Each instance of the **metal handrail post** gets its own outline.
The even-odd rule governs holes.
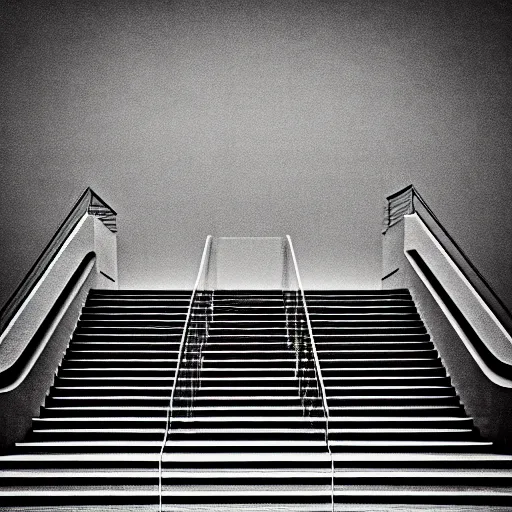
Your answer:
[[[331,501],[332,511],[334,512],[334,462],[330,446],[329,433],[329,410],[327,402],[326,393],[322,373],[320,365],[313,333],[304,291],[291,238],[288,234],[287,239],[300,292],[305,313],[309,336],[311,341],[313,355],[315,363],[315,371],[320,388],[322,397],[322,402],[326,421],[325,424],[325,435],[326,443],[331,462]]]
[[[209,235],[206,239],[198,272],[192,293],[188,308],[184,327],[181,338],[174,378],[169,404],[167,409],[166,422],[164,437],[161,447],[159,457],[159,511],[162,512],[162,462],[163,454],[167,441],[170,428],[173,409],[173,404],[175,395],[179,372],[183,358],[187,335],[189,327],[193,304],[194,303],[201,277],[205,268],[205,264],[211,243],[212,237]]]

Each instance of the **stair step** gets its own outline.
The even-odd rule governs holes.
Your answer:
[[[419,385],[415,386],[409,385],[396,386],[388,385],[367,385],[357,386],[353,385],[345,386],[334,386],[328,385],[325,387],[327,398],[340,398],[346,396],[357,396],[362,395],[377,396],[381,395],[390,396],[437,396],[455,396],[455,391],[453,387],[449,386],[423,386]]]
[[[330,416],[329,427],[335,429],[344,425],[356,425],[361,429],[369,427],[372,428],[387,426],[403,428],[409,427],[418,428],[420,425],[431,429],[440,426],[444,428],[459,428],[468,430],[472,430],[473,426],[472,419],[465,417],[412,417],[380,416]]]
[[[227,351],[211,349],[209,345],[207,345],[202,349],[202,354],[205,360],[210,359],[224,358],[225,359],[233,359],[237,360],[245,356],[249,359],[266,359],[283,358],[290,357],[295,355],[291,349],[281,350],[256,350],[251,347],[246,350],[235,350]]]
[[[467,440],[474,440],[476,436],[473,429],[453,428],[361,428],[344,428],[340,429],[336,428],[329,428],[329,438],[332,444],[337,441],[364,440],[376,441],[381,440],[391,441],[394,440],[400,441],[413,440],[425,441],[423,440],[442,441],[456,440],[460,441]]]
[[[273,378],[277,380],[286,379],[296,379],[295,374],[295,362],[291,360],[288,368],[270,367],[265,368],[243,367],[244,366],[230,368],[226,367],[221,368],[204,365],[200,375],[205,378],[216,378],[237,379],[246,377],[250,379],[255,378],[265,378],[263,379]],[[189,372],[184,368],[180,376],[187,376]]]
[[[121,351],[132,351],[130,350],[141,351],[145,350],[154,351],[166,351],[179,349],[181,338],[176,337],[175,339],[162,341],[125,340],[121,341],[112,341],[104,342],[91,340],[81,341],[74,340],[71,345],[72,350],[83,351],[91,350],[94,351],[108,351],[112,350]]]
[[[383,440],[330,440],[330,446],[332,451],[349,452],[391,452],[403,452],[407,451],[414,452],[453,452],[460,451],[465,453],[479,451],[488,451],[492,446],[491,442],[468,440],[406,440],[387,439]]]
[[[16,443],[16,451],[19,453],[42,453],[47,454],[52,452],[59,453],[73,453],[77,452],[84,453],[117,453],[129,453],[140,452],[144,453],[151,452],[159,453],[162,445],[162,439],[158,440],[142,440],[121,440],[81,441],[54,441],[28,442]]]
[[[474,486],[470,489],[465,486],[456,486],[448,484],[440,486],[432,486],[424,487],[411,485],[406,488],[402,485],[398,486],[388,485],[378,490],[371,486],[361,486],[356,489],[352,486],[336,486],[334,495],[336,503],[355,503],[413,504],[428,505],[432,511],[432,505],[451,507],[446,510],[453,510],[452,506],[462,505],[464,510],[470,510],[467,506],[488,506],[510,505],[512,498],[512,493],[508,487],[498,487],[490,489],[487,485]]]
[[[146,376],[150,377],[169,376],[174,376],[175,364],[169,363],[169,366],[165,367],[165,360],[157,367],[117,367],[111,366],[107,367],[87,368],[62,368],[59,373],[61,375],[65,377],[93,377],[97,376],[103,378],[108,376],[127,377],[141,377]]]
[[[195,390],[197,397],[209,396],[213,397],[236,396],[244,396],[248,395],[257,396],[263,395],[269,397],[275,397],[275,395],[294,398],[298,396],[298,386],[292,387],[249,387],[245,386],[235,387],[219,386],[217,387],[201,387]],[[67,388],[56,388],[53,397],[66,396],[80,396],[81,394],[85,396],[102,395],[111,395],[121,393],[128,395],[144,395],[144,391],[153,395],[166,393],[170,394],[172,387],[148,387],[144,388],[138,387],[96,387],[81,388],[77,387]],[[188,397],[188,387],[180,393],[180,397]]]
[[[446,371],[442,366],[428,367],[429,366],[419,367],[412,366],[406,367],[395,367],[391,366],[379,367],[363,367],[344,367],[334,368],[330,367],[322,368],[322,372],[324,379],[342,377],[368,378],[377,377],[419,377],[446,377]],[[326,363],[323,360],[322,366]]]
[[[138,365],[143,365],[145,361],[177,362],[179,353],[178,350],[171,349],[164,351],[143,351],[139,350],[125,351],[112,350],[110,351],[68,351],[62,362],[62,368],[76,364],[82,364],[89,361],[92,364],[104,364],[110,362],[115,364],[119,363],[132,361]]]
[[[244,314],[281,315],[285,314],[282,301],[275,301],[273,305],[262,302],[253,304],[231,303],[227,302],[223,303],[219,303],[215,299],[215,314],[219,313],[222,314],[239,314],[246,315]],[[198,308],[193,308],[193,312],[198,311]],[[200,310],[201,313],[204,313],[204,310]]]
[[[356,385],[361,386],[394,386],[398,387],[415,386],[423,386],[450,387],[450,377],[442,376],[403,376],[399,375],[389,376],[346,376],[341,372],[336,372],[341,375],[339,377],[329,376],[323,376],[325,387],[331,389],[344,388]]]
[[[27,439],[34,441],[47,439],[56,441],[63,440],[84,439],[96,440],[135,439],[146,440],[162,440],[165,432],[165,422],[160,418],[161,428],[148,427],[140,425],[140,428],[121,428],[117,427],[93,428],[76,428],[68,429],[64,428],[44,429],[34,429],[29,435]]]
[[[210,341],[204,345],[202,351],[204,354],[212,352],[215,353],[219,352],[226,356],[227,352],[236,354],[265,352],[276,353],[276,355],[283,354],[294,354],[293,347],[284,341],[275,342],[273,341],[255,341],[233,342],[228,340],[219,342],[216,338],[215,341]]]
[[[335,300],[340,297],[349,296],[357,298],[363,298],[367,296],[372,297],[370,296],[389,298],[397,296],[400,297],[412,298],[408,288],[384,289],[378,288],[380,289],[349,289],[337,290],[328,289],[324,290],[310,289],[304,290],[304,292],[306,299],[318,297],[325,299]]]
[[[81,336],[87,335],[98,336],[106,336],[113,335],[117,336],[124,335],[140,335],[144,336],[149,335],[158,335],[181,334],[183,330],[183,325],[179,322],[175,322],[173,325],[157,327],[141,326],[140,327],[134,326],[127,327],[119,326],[77,326],[76,335]]]
[[[465,469],[507,469],[512,468],[512,456],[499,454],[471,452],[449,453],[431,453],[418,451],[408,452],[369,452],[340,452],[332,454],[335,468],[345,470],[352,468],[392,468],[400,470],[406,468],[419,468],[424,469],[435,468],[444,469],[448,468]]]
[[[173,311],[157,313],[153,312],[141,312],[137,313],[123,312],[100,312],[98,308],[90,308],[84,307],[80,316],[80,321],[107,320],[115,321],[119,320],[124,321],[130,320],[137,321],[159,321],[163,320],[176,321],[180,321],[183,325],[187,316],[187,310],[182,311]]]
[[[268,468],[261,469],[243,470],[239,469],[233,470],[211,468],[207,471],[176,469],[164,469],[162,476],[165,480],[172,479],[182,485],[189,485],[193,484],[218,486],[229,485],[284,485],[303,480],[309,483],[321,480],[329,485],[331,480],[331,473],[330,469],[312,471],[302,468],[297,470],[289,469],[285,470]],[[158,469],[123,470],[119,469],[115,472],[96,469],[88,471],[50,470],[43,471],[35,469],[30,469],[14,471],[4,470],[0,471],[0,486],[13,485],[49,485],[44,481],[54,480],[63,485],[83,484],[96,481],[100,485],[102,480],[107,482],[111,485],[127,483],[136,480],[139,485],[144,482],[153,483],[158,477]],[[500,477],[506,481],[505,472],[496,471],[494,478]],[[490,478],[490,474],[485,474]]]
[[[425,333],[424,325],[418,314],[412,317],[386,319],[381,317],[377,318],[367,318],[360,314],[361,318],[352,319],[350,318],[342,318],[331,315],[331,318],[322,318],[317,315],[311,317],[311,323],[315,330],[320,329],[327,328],[336,330],[338,328],[404,328],[419,328]]]
[[[185,510],[210,510],[213,503],[222,510],[237,510],[241,503],[250,506],[252,511],[268,510],[268,500],[276,504],[275,511],[309,510],[328,510],[313,508],[309,504],[303,509],[304,504],[309,502],[318,503],[319,498],[330,503],[331,488],[301,488],[273,486],[269,488],[265,486],[247,486],[216,490],[208,486],[186,490],[176,486],[164,489],[163,495],[164,503],[186,505],[191,504],[193,508]],[[376,489],[371,486],[362,486],[356,489],[352,486],[338,486],[335,491],[335,503],[351,503],[352,510],[358,503],[370,504],[396,504],[405,503],[414,504],[463,505],[468,510],[467,505],[492,506],[509,505],[512,493],[508,487],[498,487],[492,490],[482,485],[468,490],[465,486],[438,486],[427,489],[412,486],[406,489],[400,486],[388,486],[384,489]],[[37,490],[30,490],[23,488],[1,491],[0,498],[6,505],[16,506],[36,501],[42,506],[53,505],[57,496],[60,503],[71,505],[98,504],[98,496],[114,505],[131,503],[154,504],[157,497],[157,490],[137,489],[112,489],[100,487],[93,491],[78,486],[63,491],[55,487],[44,486]],[[261,502],[263,509],[254,508]],[[208,507],[199,509],[198,505]]]
[[[281,406],[282,405],[297,405],[301,403],[299,396],[277,396],[267,395],[249,396],[243,395],[239,396],[233,395],[224,395],[220,396],[206,395],[195,397],[194,402],[194,407],[199,406],[223,406],[243,404],[244,403],[252,405],[262,405],[270,403]],[[175,403],[179,406],[188,400],[188,398],[175,397]]]
[[[315,339],[317,351],[335,352],[339,350],[412,350],[434,350],[434,344],[430,341],[404,341],[400,340],[388,341],[377,341],[373,340],[369,341],[354,341],[350,340],[340,341],[316,341],[316,337]]]
[[[429,405],[459,405],[459,399],[455,396],[444,396],[400,395],[389,395],[383,394],[381,395],[349,395],[341,397],[328,397],[328,402],[329,408],[336,406],[357,406],[378,405],[385,406],[391,403],[404,406]]]
[[[196,396],[200,397],[205,396],[241,396],[250,395],[257,396],[264,395],[270,397],[276,395],[286,397],[293,397],[298,396],[298,384],[294,386],[239,386],[235,387],[229,386],[208,386],[202,384],[196,391]]]
[[[68,375],[68,372],[76,370],[98,370],[113,369],[117,370],[128,369],[136,369],[139,365],[145,369],[154,369],[165,368],[173,375],[177,364],[177,360],[168,354],[164,354],[161,358],[149,359],[136,359],[132,358],[128,359],[70,359],[63,361],[61,369],[63,375]]]
[[[423,358],[436,359],[438,356],[437,351],[431,349],[427,350],[382,349],[363,349],[359,350],[353,349],[325,350],[319,348],[317,351],[319,359],[322,360],[333,356],[339,360],[343,360],[345,358],[351,360],[360,358],[364,360],[370,360],[373,358],[380,359],[389,359],[394,361],[398,358],[410,358],[415,360],[418,358]]]
[[[241,321],[267,322],[265,321],[274,322],[281,322],[286,323],[287,319],[287,316],[285,312],[282,308],[278,308],[273,312],[260,313],[252,312],[252,309],[247,312],[226,312],[223,310],[218,310],[216,305],[212,322],[219,323],[243,320]],[[206,316],[211,317],[211,314],[206,314],[200,311],[198,311],[194,316],[194,318],[200,320],[205,318]]]
[[[331,468],[331,457],[325,452],[246,452],[243,459],[236,453],[180,453],[176,453],[164,453],[162,459],[165,467],[188,467],[192,468],[205,467],[264,467],[269,470],[274,464],[284,464],[293,467],[314,466]],[[110,467],[122,467],[128,465],[147,465],[154,468],[159,459],[159,454],[155,453],[76,453],[27,454],[9,455],[2,457],[2,469],[17,467],[23,467],[36,469],[37,466],[58,467],[98,467],[107,463]]]
[[[209,328],[217,331],[221,331],[224,329],[234,329],[238,328],[242,329],[249,328],[255,328],[259,329],[266,328],[274,328],[284,330],[286,329],[287,320],[285,315],[278,316],[261,315],[258,319],[247,318],[249,315],[238,315],[238,318],[234,318],[228,319],[224,318],[220,319],[215,315],[209,324]],[[191,320],[191,325],[202,324],[204,321],[205,315],[198,317],[193,317]],[[293,322],[293,320],[289,320],[289,322]]]
[[[67,388],[76,386],[80,387],[99,386],[140,386],[144,384],[147,386],[172,386],[174,381],[174,373],[171,371],[169,375],[152,376],[136,377],[138,376],[126,377],[115,376],[92,377],[83,376],[73,377],[57,377],[53,388],[62,387]]]
[[[371,416],[367,417],[359,416],[353,416],[343,417],[339,416],[330,418],[329,425],[330,431],[335,434],[344,426],[356,426],[365,432],[369,429],[374,429],[378,427],[397,428],[419,428],[419,426],[432,428],[446,428],[472,430],[472,419],[455,417],[439,418],[420,417],[414,418],[381,417]],[[173,418],[172,423],[173,430],[194,428],[198,427],[222,429],[228,427],[245,427],[266,429],[271,425],[277,425],[281,427],[294,427],[304,425],[308,428],[314,424],[318,428],[324,428],[325,419],[321,417],[312,418],[282,416],[266,417],[247,416],[235,419],[224,416],[213,417]],[[126,414],[122,416],[82,416],[74,417],[69,414],[63,417],[42,418],[34,418],[33,423],[34,430],[57,428],[72,428],[84,425],[91,426],[108,422],[110,427],[115,425],[126,424],[132,425],[143,424],[147,427],[165,425],[165,418],[163,414],[155,417],[150,415],[150,411],[146,410],[144,418]]]
[[[420,416],[428,413],[430,417],[449,416],[454,416],[466,418],[463,408],[459,405],[403,405],[393,405],[385,404],[387,405],[333,406],[329,406],[330,418],[336,418],[340,415],[355,415],[355,416],[363,414],[368,415],[397,415],[401,417]]]
[[[250,357],[239,359],[232,358],[222,359],[214,359],[209,357],[204,359],[203,366],[203,370],[222,369],[231,369],[244,368],[250,365],[254,369],[258,369],[266,371],[268,369],[277,369],[282,370],[291,369],[295,369],[296,363],[295,357],[291,358],[270,358],[263,359]]]
[[[136,305],[136,303],[130,306],[126,305],[122,306],[116,305],[111,305],[107,302],[93,305],[86,303],[83,309],[83,314],[109,314],[121,314],[160,314],[183,315],[185,319],[189,307],[172,305],[172,303],[162,302],[161,305]]]
[[[84,406],[78,407],[68,406],[58,407],[60,406],[43,408],[42,416],[47,417],[88,416],[135,415],[154,415],[165,416],[167,411],[168,401],[162,401],[162,405],[158,406],[140,405],[123,406],[109,405]],[[241,418],[245,416],[262,415],[269,419],[275,416],[286,417],[298,417],[302,419],[303,409],[301,406],[271,406],[251,407],[247,406],[235,407],[196,407],[194,409],[194,418],[210,417],[214,415],[225,417],[233,421],[233,417]],[[186,415],[187,409],[183,410],[178,407],[174,407],[174,413],[178,416]]]
[[[46,398],[45,404],[47,408],[62,407],[71,407],[79,405],[82,407],[102,407],[109,405],[116,407],[124,407],[129,406],[134,407],[138,407],[142,405],[155,407],[168,406],[170,397],[160,396],[154,396],[146,394],[139,396],[106,396],[101,395],[94,397],[83,397],[79,396],[67,397],[59,397],[51,396]]]
[[[183,328],[171,330],[167,329],[155,330],[152,332],[134,332],[128,333],[115,330],[111,332],[85,332],[75,333],[73,336],[73,341],[103,341],[107,342],[114,341],[159,341],[166,340],[170,342],[181,339]]]
[[[192,293],[190,290],[148,290],[144,289],[144,290],[137,289],[133,290],[129,289],[118,290],[102,289],[90,289],[90,297],[100,296],[105,297],[130,296],[139,297],[143,296],[154,295],[166,298],[175,296],[180,297],[191,297]]]
[[[277,451],[315,451],[326,452],[327,448],[324,440],[275,440],[271,439],[261,440],[233,440],[229,441],[215,440],[216,441],[209,440],[189,441],[173,440],[172,438],[166,442],[166,451],[196,451],[200,449],[210,452],[232,452],[236,451],[241,452],[251,452],[256,451],[264,453],[269,452],[273,453]]]
[[[117,319],[106,317],[102,318],[96,317],[92,319],[80,317],[77,326],[77,333],[88,332],[101,332],[104,328],[107,333],[114,329],[124,332],[128,329],[132,329],[136,330],[143,329],[176,329],[183,330],[184,322],[185,318],[177,319],[161,319],[157,320],[141,319]]]
[[[46,407],[42,408],[40,417],[41,419],[54,418],[75,418],[80,417],[109,418],[113,416],[122,416],[133,417],[131,416],[144,417],[148,416],[155,417],[161,417],[166,418],[168,402],[167,405],[155,406],[135,406],[117,407],[114,405],[109,406],[85,407]]]
[[[363,336],[377,336],[381,337],[388,336],[392,336],[403,337],[404,335],[421,336],[426,337],[420,339],[429,339],[425,336],[427,332],[423,326],[414,326],[410,327],[402,326],[388,326],[388,327],[380,325],[370,326],[363,326],[359,324],[357,326],[344,326],[340,325],[332,326],[323,326],[316,324],[314,326],[315,332],[317,336],[325,336],[330,338],[341,337],[345,337],[350,335]]]
[[[232,417],[235,416],[240,417],[248,415],[250,416],[256,414],[271,417],[275,415],[282,416],[296,416],[303,417],[303,409],[302,405],[289,405],[285,404],[273,405],[269,405],[268,402],[263,405],[257,404],[248,405],[243,403],[240,405],[218,405],[212,406],[195,404],[193,411],[194,417],[208,417],[214,415],[220,415]],[[180,416],[187,415],[187,409],[176,406],[173,409],[175,415]]]
[[[80,387],[76,386],[68,388],[62,387],[57,387],[53,388],[52,397],[67,397],[86,396],[89,398],[96,396],[100,396],[104,395],[111,396],[117,395],[122,396],[131,396],[136,395],[147,396],[148,394],[168,397],[170,398],[172,391],[172,382],[171,385],[166,387],[148,386],[141,387],[129,386],[96,386]]]
[[[86,485],[107,485],[112,486],[137,484],[135,485],[154,484],[158,481],[158,468],[150,469],[140,468],[136,470],[128,470],[117,467],[115,472],[107,470],[103,470],[96,468],[85,471],[76,470],[72,471],[63,469],[59,470],[44,469],[46,470],[26,469],[13,471],[5,470],[0,470],[0,488],[8,486],[14,486],[18,487],[27,486],[35,486],[39,487],[47,485],[59,486]],[[175,478],[180,478],[181,475],[177,474]]]
[[[442,485],[478,485],[483,486],[488,485],[503,486],[512,485],[512,472],[501,469],[466,469],[448,470],[436,468],[423,469],[420,471],[389,468],[370,468],[358,471],[353,468],[346,469],[335,469],[335,485],[364,485],[373,484],[381,486],[386,485],[405,485],[410,486],[419,485],[423,486]]]
[[[136,305],[140,307],[143,306],[150,306],[155,305],[160,306],[167,305],[175,307],[179,306],[188,308],[190,300],[185,297],[181,298],[139,297],[108,297],[92,296],[87,301],[87,306],[90,307],[106,305],[113,306]]]
[[[51,469],[63,469],[68,468],[93,469],[110,468],[123,469],[146,468],[155,470],[158,466],[159,454],[155,453],[85,453],[76,452],[68,454],[62,453],[47,453],[26,454],[8,455],[4,456],[0,459],[1,463],[0,467],[2,470],[9,469],[20,469],[35,470],[44,468]]]
[[[340,296],[335,299],[335,304],[339,306],[342,305],[381,305],[385,306],[390,305],[394,306],[399,305],[409,305],[413,304],[412,298],[409,296],[391,297],[381,296]],[[327,304],[333,304],[333,298],[313,297],[308,297],[306,300],[309,308],[310,307]]]
[[[436,356],[428,357],[417,357],[403,358],[397,357],[381,358],[383,357],[343,359],[328,357],[323,357],[319,353],[319,358],[322,369],[334,369],[339,370],[343,368],[370,368],[403,367],[401,368],[414,367],[442,368],[441,360]]]
[[[377,312],[367,312],[353,313],[343,310],[340,312],[327,312],[327,313],[308,311],[312,325],[316,325],[317,322],[328,321],[346,321],[350,322],[355,321],[377,321],[381,320],[386,321],[417,321],[421,318],[418,312],[389,312],[385,311]]]
[[[369,313],[373,314],[382,313],[389,314],[393,313],[410,314],[416,314],[417,312],[416,307],[412,304],[395,304],[395,303],[386,305],[378,304],[360,304],[356,301],[353,301],[353,304],[346,304],[342,305],[338,304],[327,303],[329,302],[313,304],[307,301],[308,313],[313,316],[316,314],[364,314]]]
[[[235,420],[222,416],[215,417],[185,418],[172,418],[172,429],[203,427],[216,428],[222,428],[249,425],[253,428],[265,428],[270,425],[275,424],[288,424],[293,427],[298,426],[304,426],[309,427],[312,422],[318,424],[322,429],[325,421],[323,418],[310,418],[300,417],[292,418],[284,416],[263,417],[249,416]],[[34,423],[37,429],[48,428],[53,425],[75,425],[83,425],[108,422],[113,424],[117,424],[126,422],[139,423],[156,423],[160,424],[163,421],[161,417],[153,417],[149,415],[142,417],[132,416],[128,417],[124,416],[121,417],[112,415],[107,418],[90,416],[84,417],[74,417],[70,416],[62,418],[34,418]]]
[[[80,388],[85,390],[90,389],[127,388],[152,389],[156,387],[172,387],[174,380],[173,376],[166,377],[142,377],[138,379],[134,378],[118,378],[112,377],[107,380],[106,378],[100,383],[98,378],[68,378],[66,377],[57,379],[54,388],[57,391],[64,389]],[[259,376],[255,377],[201,377],[201,387],[206,388],[214,387],[218,388],[235,387],[243,387],[247,384],[250,387],[262,387],[257,384],[273,384],[273,387],[297,389],[298,383],[298,379],[294,377]],[[195,379],[186,377],[186,373],[180,372],[179,382],[181,386],[191,382],[195,382]],[[309,382],[312,386],[316,386],[316,380],[313,378],[303,378],[302,382]]]

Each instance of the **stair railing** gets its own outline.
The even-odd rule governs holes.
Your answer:
[[[159,455],[159,487],[159,511],[162,512],[162,466],[163,456],[172,425],[172,419],[175,412],[175,401],[178,397],[185,405],[186,416],[190,416],[192,411],[194,397],[198,386],[202,357],[201,352],[206,340],[209,322],[211,317],[208,313],[209,305],[212,301],[212,295],[204,291],[207,266],[212,244],[212,236],[207,236],[198,273],[191,296],[179,348],[171,395],[166,413],[166,423],[164,436]]]
[[[117,213],[88,186],[76,201],[70,211],[19,285],[0,310],[0,335],[4,332],[33,290],[61,249],[70,235],[78,224],[83,216],[87,214],[98,217],[110,231],[117,233],[116,220]]]
[[[405,215],[416,213],[429,229],[440,244],[457,266],[464,276],[471,284],[507,332],[512,336],[512,313],[490,284],[475,266],[467,255],[450,234],[415,187],[412,184],[387,197],[384,220],[383,235],[394,225],[402,221]]]
[[[169,427],[172,428],[172,414],[182,417],[184,416],[188,417],[192,416],[195,398],[201,382],[200,377],[202,366],[202,352],[209,335],[209,329],[212,317],[213,297],[213,292],[203,291],[197,291],[192,308],[189,325],[184,346],[184,351],[181,365],[177,377],[174,397],[174,401],[179,400],[181,405],[180,410],[173,406],[171,412]]]
[[[287,234],[286,239],[286,246],[292,261],[292,276],[288,276],[288,280],[293,276],[294,284],[295,290],[286,290],[285,295],[285,306],[288,338],[292,341],[296,354],[296,374],[299,381],[299,394],[305,415],[310,415],[314,410],[316,404],[320,401],[324,419],[325,440],[331,463],[331,507],[334,512],[334,461],[330,445],[329,432],[329,410],[324,382],[315,342],[303,287],[291,238]],[[312,372],[317,383],[314,388],[310,385]],[[307,396],[312,390],[316,397]]]

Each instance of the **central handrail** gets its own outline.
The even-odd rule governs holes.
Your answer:
[[[325,388],[322,373],[315,342],[311,323],[304,291],[291,238],[288,234],[286,237],[292,259],[294,272],[296,277],[301,299],[305,314],[307,327],[312,349],[315,368],[316,379],[321,393],[321,398],[325,419],[325,439],[331,462],[331,499],[332,511],[334,511],[334,462],[330,445],[329,434],[329,410]]]
[[[176,392],[179,373],[185,351],[185,346],[192,312],[192,308],[194,303],[201,278],[203,274],[209,251],[211,246],[212,236],[208,235],[206,239],[200,265],[190,300],[179,347],[177,364],[176,365],[172,389],[166,416],[166,423],[164,436],[161,447],[159,457],[159,511],[162,512],[162,463],[163,455],[167,441],[170,428],[170,420],[172,416],[173,408],[173,404]]]
[[[308,332],[311,341],[312,349],[315,365],[315,370],[318,377],[322,397],[322,404],[326,418],[329,419],[329,410],[326,397],[326,393],[317,351],[308,310],[304,292],[292,243],[289,235],[286,236],[289,246],[295,272],[301,297],[302,303],[305,313]],[[328,432],[326,437],[328,438]]]

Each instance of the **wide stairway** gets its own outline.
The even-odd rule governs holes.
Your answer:
[[[493,453],[491,444],[481,439],[463,408],[407,290],[369,292],[306,292],[306,297],[319,364],[315,366],[313,341],[308,334],[304,308],[290,308],[290,297],[279,291],[198,293],[194,301],[175,384],[174,380],[191,292],[92,291],[42,410],[26,439],[0,460],[0,507],[6,510],[126,510],[159,510],[160,494],[163,510],[325,511],[338,510],[430,510],[449,504],[452,510],[512,510],[512,457]],[[317,378],[321,370],[326,396],[325,403]],[[329,417],[329,431],[326,439],[326,411]]]

